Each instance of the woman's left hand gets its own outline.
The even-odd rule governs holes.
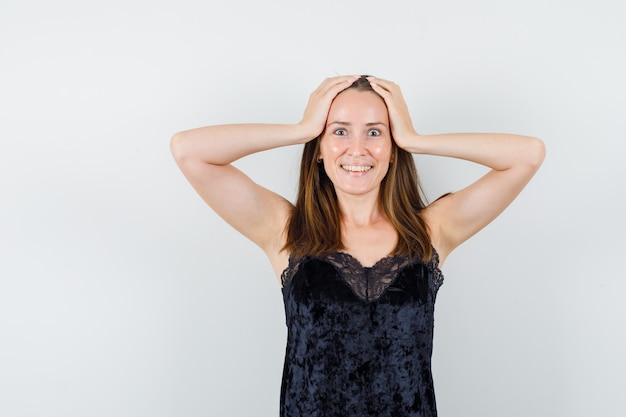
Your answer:
[[[408,148],[414,148],[416,139],[418,135],[413,126],[410,116],[408,108],[399,86],[391,81],[373,77],[367,77],[371,85],[375,92],[379,94],[384,100],[388,110],[391,131],[395,142],[400,148],[411,151]]]

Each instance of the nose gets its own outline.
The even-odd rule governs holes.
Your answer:
[[[349,144],[349,149],[348,147],[347,153],[352,156],[359,156],[364,155],[366,151],[365,148],[365,139],[361,137],[353,137]]]

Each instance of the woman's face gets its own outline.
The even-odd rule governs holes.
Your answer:
[[[387,108],[382,98],[372,91],[359,91],[355,89],[348,89],[337,96],[334,100],[329,111],[326,127],[320,142],[320,156],[323,160],[324,167],[328,176],[333,183],[337,193],[344,193],[352,195],[362,195],[373,193],[377,195],[381,182],[387,173],[392,151],[392,141]]]

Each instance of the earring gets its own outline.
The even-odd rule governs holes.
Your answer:
[[[322,162],[323,159],[320,157],[319,158],[318,156],[317,161],[318,164]]]

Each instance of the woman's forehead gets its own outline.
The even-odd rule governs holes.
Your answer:
[[[331,105],[328,118],[327,123],[339,122],[350,123],[373,123],[377,122],[388,123],[388,114],[387,109],[383,100],[379,95],[374,92],[368,91],[359,91],[352,88],[341,93],[336,97]]]

